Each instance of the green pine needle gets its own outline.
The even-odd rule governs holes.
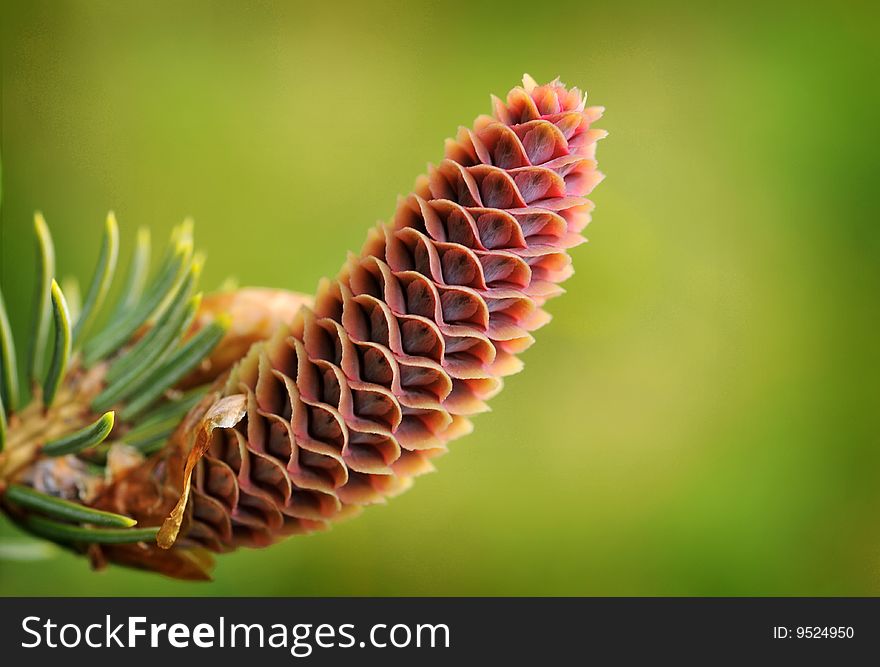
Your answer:
[[[120,295],[117,308],[112,319],[116,319],[127,312],[137,304],[143,293],[148,279],[151,250],[151,237],[149,228],[142,227],[138,229],[135,245],[125,283]]]
[[[94,509],[66,500],[42,493],[30,487],[16,484],[10,484],[3,495],[4,499],[22,508],[38,512],[58,520],[77,522],[103,526],[129,528],[137,524],[134,519],[121,515]]]
[[[155,541],[160,527],[136,529],[108,529],[81,527],[52,521],[38,516],[28,516],[24,522],[26,528],[35,534],[56,541],[107,544],[122,544],[140,542]]]
[[[16,361],[15,346],[2,294],[0,290],[0,399],[10,413],[17,409],[19,398],[19,388]]]
[[[82,304],[81,291],[79,281],[75,276],[67,276],[62,279],[60,284],[68,305],[71,321],[75,326],[78,321],[82,310]]]
[[[55,326],[55,332],[52,361],[44,383],[43,402],[46,408],[50,407],[63,380],[67,369],[71,353],[72,335],[70,324],[70,318],[65,298],[54,278],[51,282],[51,293],[52,307]]]
[[[37,243],[37,282],[34,301],[35,307],[30,339],[31,343],[30,360],[28,371],[31,382],[36,385],[42,375],[45,362],[45,354],[48,337],[51,308],[51,283],[54,277],[55,269],[55,260],[54,247],[50,233],[42,214],[35,213],[34,224]]]
[[[111,285],[117,262],[119,245],[119,238],[118,225],[114,215],[111,211],[106,218],[105,227],[101,248],[96,269],[80,314],[73,331],[74,342],[78,342],[87,331],[107,295]]]
[[[77,453],[102,443],[112,431],[114,424],[115,413],[111,411],[106,413],[93,423],[67,436],[48,442],[42,449],[42,453],[47,456],[54,457]]]
[[[140,415],[148,408],[168,389],[182,378],[208,355],[220,341],[229,327],[230,323],[228,316],[223,315],[199,331],[161,365],[150,374],[143,384],[143,389],[125,408],[122,413],[122,418],[127,421]]]
[[[0,538],[0,564],[4,561],[32,562],[39,561],[44,561],[52,558],[59,552],[52,543],[41,540],[40,541],[28,539],[10,539]]]
[[[5,448],[7,429],[7,423],[6,414],[2,398],[0,395],[0,453],[2,453]]]
[[[172,243],[187,242],[192,244],[194,239],[194,221],[191,217],[187,217],[178,225],[173,228],[171,237]]]

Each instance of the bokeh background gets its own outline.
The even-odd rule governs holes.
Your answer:
[[[85,560],[57,552],[40,561],[0,560],[0,594],[387,595],[880,595],[880,447],[878,441],[878,230],[876,214],[878,14],[865,3],[731,3],[730,10],[704,9],[696,3],[373,3],[49,1],[2,1],[2,286],[20,340],[30,315],[33,211],[42,209],[54,232],[61,274],[91,275],[105,212],[114,209],[122,226],[125,258],[138,225],[150,225],[158,239],[188,214],[197,220],[197,242],[209,255],[203,283],[210,287],[232,274],[243,283],[313,291],[319,277],[334,273],[376,220],[385,219],[428,162],[441,159],[443,139],[489,108],[488,93],[503,95],[525,72],[582,86],[607,111],[598,159],[608,178],[597,190],[589,244],[574,250],[577,273],[517,375],[467,437],[408,493],[331,531],[221,558],[213,584],[185,584],[118,568],[91,574]],[[0,540],[22,540],[16,529],[0,521]]]

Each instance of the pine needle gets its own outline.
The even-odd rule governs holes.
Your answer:
[[[42,493],[30,487],[16,484],[9,484],[4,494],[4,499],[13,504],[23,508],[39,512],[49,517],[67,521],[71,521],[103,526],[130,528],[136,524],[136,520],[117,514],[98,510]]]
[[[93,423],[67,436],[48,442],[42,449],[42,453],[47,456],[54,457],[77,453],[84,450],[95,446],[103,442],[113,429],[115,413],[111,411],[106,413]]]
[[[10,413],[17,409],[19,398],[19,389],[14,341],[5,307],[2,291],[0,291],[0,401],[5,405],[5,409]]]
[[[114,215],[111,211],[106,218],[104,234],[97,264],[94,275],[73,332],[74,343],[78,342],[87,332],[97,313],[104,301],[111,286],[117,262],[119,246],[119,238],[118,225]]]
[[[44,383],[43,398],[43,405],[48,409],[54,401],[57,391],[63,380],[67,369],[71,353],[72,337],[68,308],[63,293],[54,278],[51,282],[51,293],[52,309],[55,326],[55,330],[52,361]]]
[[[151,541],[155,541],[159,531],[159,527],[136,529],[108,529],[81,527],[49,520],[38,516],[28,516],[24,521],[25,527],[35,534],[56,541],[107,544],[120,544]]]
[[[28,371],[31,384],[37,384],[43,372],[51,312],[51,283],[54,277],[55,269],[55,260],[54,247],[50,233],[42,214],[35,213],[34,223],[37,245],[37,282],[34,301],[35,307],[30,339],[31,343],[30,360]]]

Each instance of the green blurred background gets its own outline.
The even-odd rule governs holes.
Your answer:
[[[334,273],[376,220],[385,219],[428,162],[442,157],[442,140],[489,108],[488,93],[504,94],[526,72],[580,86],[607,109],[598,161],[609,177],[597,190],[589,244],[573,251],[577,270],[526,362],[475,429],[405,495],[331,531],[221,558],[213,584],[187,584],[115,568],[93,575],[84,560],[60,553],[43,562],[0,561],[0,594],[389,595],[645,595],[880,594],[880,448],[878,444],[878,230],[872,199],[877,172],[877,12],[844,3],[739,3],[728,11],[702,9],[695,3],[443,3],[23,2],[2,2],[2,285],[21,340],[30,314],[33,210],[43,210],[55,236],[61,273],[89,278],[107,209],[117,211],[126,257],[138,225],[150,225],[158,238],[188,214],[197,220],[197,241],[209,254],[203,284],[216,286],[231,273],[243,282],[312,291],[319,277]],[[0,538],[19,538],[13,527],[0,522]]]

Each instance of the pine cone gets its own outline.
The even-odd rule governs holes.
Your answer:
[[[224,552],[240,546],[264,546],[286,535],[314,531],[407,488],[414,477],[432,469],[431,459],[446,451],[447,441],[471,431],[470,416],[486,410],[486,401],[501,389],[503,377],[521,370],[518,354],[533,343],[532,332],[550,320],[543,307],[572,273],[567,250],[581,243],[592,205],[585,197],[601,179],[594,160],[596,142],[606,134],[589,126],[602,115],[599,107],[585,108],[581,93],[555,82],[540,87],[529,77],[503,101],[494,98],[494,116],[482,116],[447,143],[445,159],[417,181],[414,193],[400,201],[392,223],[373,229],[360,255],[351,255],[336,280],[322,282],[313,306],[301,294],[244,290],[206,300],[200,311],[210,321],[222,310],[227,312],[203,328],[197,316],[189,341],[169,358],[187,360],[188,378],[167,361],[158,374],[149,366],[150,389],[145,398],[122,381],[143,350],[166,356],[156,341],[165,339],[158,329],[126,344],[126,334],[149,313],[168,286],[177,285],[162,303],[175,303],[174,315],[152,315],[153,322],[183,322],[185,303],[198,271],[187,223],[172,236],[174,251],[160,270],[155,287],[136,300],[136,310],[85,345],[85,361],[99,364],[88,375],[75,366],[62,390],[68,393],[94,375],[96,396],[78,402],[91,405],[79,416],[85,424],[106,406],[117,405],[124,423],[109,440],[106,481],[78,499],[91,509],[120,513],[97,518],[129,526],[135,519],[144,530],[115,534],[29,517],[24,507],[87,524],[92,515],[63,508],[45,495],[30,499],[22,488],[0,495],[11,515],[35,533],[86,548],[96,565],[108,560],[188,579],[208,578],[212,552]],[[108,412],[77,436],[79,450],[107,437]],[[156,451],[176,424],[170,443],[138,464],[138,453]],[[179,388],[213,380],[213,387],[180,394]],[[26,483],[34,476],[26,470],[7,479]],[[50,428],[64,401],[43,419]],[[149,401],[158,401],[149,418],[140,414]],[[231,314],[236,326],[219,337]],[[31,447],[14,447],[16,454],[41,450]],[[14,437],[25,437],[18,417]],[[138,433],[134,458],[126,454]],[[249,352],[230,370],[226,369],[250,346]],[[201,397],[180,424],[176,421]],[[8,472],[13,450],[3,462]]]
[[[445,159],[417,181],[415,192],[400,201],[392,223],[373,229],[360,255],[350,257],[336,280],[322,282],[313,308],[303,308],[292,326],[252,348],[217,391],[194,412],[162,459],[151,461],[147,477],[185,490],[163,541],[170,547],[181,528],[174,550],[199,546],[218,553],[242,546],[264,546],[286,535],[312,531],[408,488],[413,477],[432,469],[431,459],[446,451],[446,442],[471,431],[470,416],[486,410],[486,401],[501,389],[503,377],[521,370],[518,354],[533,344],[532,332],[550,320],[543,307],[573,271],[567,250],[579,244],[593,205],[584,197],[603,179],[594,161],[596,142],[606,134],[590,127],[602,114],[602,107],[586,107],[580,91],[555,82],[539,86],[529,76],[502,101],[494,97],[494,116],[482,116],[446,144]],[[194,429],[194,422],[225,396],[225,418],[238,410],[238,417],[212,429]],[[106,549],[109,558],[131,561],[132,546]],[[187,494],[190,471],[193,475],[192,492]]]

